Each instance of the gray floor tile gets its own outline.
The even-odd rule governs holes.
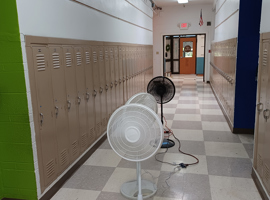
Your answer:
[[[171,198],[187,200],[211,200],[211,196],[209,179],[208,175],[204,175],[183,173],[176,173],[172,174],[171,172],[161,172],[158,183],[158,188],[156,196],[164,197],[167,198]],[[168,184],[167,186],[166,181],[166,179]]]
[[[197,100],[180,100],[179,99],[178,104],[199,104],[199,101]]]
[[[164,103],[163,108],[176,108],[177,106],[177,104],[165,104]]]
[[[164,114],[164,116],[166,119],[167,120],[173,120],[174,118],[174,114]]]
[[[80,189],[90,190],[101,191],[109,179],[115,169],[114,167],[108,167],[92,166],[82,165],[70,179],[64,184],[63,188],[67,188]]]
[[[251,178],[252,163],[251,162],[249,158],[234,158],[224,157],[212,156],[208,156],[206,157],[207,161],[208,173],[210,175],[223,176],[238,177],[247,178]]]
[[[201,104],[200,107],[202,109],[219,109],[220,108],[219,105],[211,105]]]
[[[198,109],[184,109],[176,108],[176,110],[175,114],[200,114],[200,110]]]
[[[181,91],[180,96],[197,96],[199,94],[195,93],[182,93]]]
[[[200,100],[216,100],[216,98],[214,97],[199,97]]]
[[[197,155],[205,155],[205,145],[203,141],[195,141],[181,140],[181,151],[185,152],[186,153]],[[168,153],[179,153],[178,148],[179,148],[179,144],[176,140],[175,142],[175,146],[171,148],[168,149]]]
[[[249,158],[253,158],[253,149],[254,147],[253,146],[255,145],[251,144],[243,144],[249,156]]]
[[[222,142],[238,143],[242,143],[241,142],[239,138],[238,135],[232,133],[227,131],[212,131],[204,130],[203,133],[204,137],[204,141]]]
[[[111,149],[111,147],[108,141],[108,139],[107,139],[100,145],[99,149]]]
[[[98,200],[127,200],[127,198],[125,198],[122,194],[118,193],[110,192],[101,192],[97,199]],[[149,198],[149,200],[153,200],[153,198]]]
[[[180,121],[174,120],[172,124],[172,129],[187,129],[198,130],[202,130],[202,123],[199,121]]]
[[[202,121],[206,121],[217,122],[226,122],[226,120],[224,116],[222,115],[201,115],[201,117]],[[200,106],[201,108],[201,105]]]

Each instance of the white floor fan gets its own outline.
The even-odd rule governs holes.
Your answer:
[[[117,109],[112,115],[108,123],[107,130],[107,134],[108,140],[113,150],[121,157],[129,161],[137,162],[137,180],[123,183],[121,190],[122,195],[130,199],[134,199],[141,200],[146,199],[151,197],[155,194],[157,190],[157,186],[153,183],[149,181],[141,179],[141,162],[148,159],[157,153],[160,148],[163,141],[163,129],[162,124],[157,114],[153,110],[146,106],[141,104],[136,103],[132,104],[125,105]]]

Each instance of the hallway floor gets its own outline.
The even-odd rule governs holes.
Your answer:
[[[157,182],[158,189],[156,195],[151,199],[156,200],[261,200],[260,196],[251,177],[253,146],[253,135],[249,135],[241,134],[237,135],[231,133],[223,114],[214,96],[209,84],[203,83],[202,78],[192,75],[178,76],[173,77],[172,79],[176,87],[176,94],[173,100],[164,106],[164,115],[168,123],[168,127],[172,129],[174,133],[181,141],[182,146],[181,150],[194,155],[200,159],[199,164],[177,171],[173,166],[155,161],[154,157],[146,161],[142,162],[142,178]],[[136,163],[129,162],[121,158],[111,149],[107,139],[95,152],[63,186],[51,200],[126,200],[119,192],[121,184],[126,181],[135,180],[136,170]],[[166,154],[158,155],[158,158],[168,162],[184,163],[194,162],[195,159],[184,155],[178,152],[177,142],[174,147],[169,149]],[[165,151],[162,148],[160,152]]]

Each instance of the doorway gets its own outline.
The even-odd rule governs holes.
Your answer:
[[[171,74],[189,74],[204,75],[205,57],[205,46],[206,34],[195,34],[193,35],[167,35],[163,36],[163,72],[164,76]]]

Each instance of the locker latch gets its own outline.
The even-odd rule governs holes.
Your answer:
[[[41,126],[43,123],[44,116],[43,113],[40,113],[40,120]]]
[[[259,113],[260,115],[260,113],[263,109],[263,103],[258,103],[257,106],[257,110]]]
[[[118,83],[115,79],[115,85],[119,84]]]
[[[79,106],[81,102],[81,98],[79,97],[78,97],[78,102]]]
[[[99,92],[102,93],[103,92],[103,88],[101,86]]]
[[[97,94],[96,90],[93,91],[93,96],[95,97]]]
[[[87,91],[86,96],[86,100],[88,101],[90,97],[90,95]]]
[[[110,85],[112,89],[113,86],[113,82],[112,81]]]
[[[263,111],[263,115],[266,121],[266,123],[269,117],[269,113],[270,115],[269,109],[267,109]]]
[[[71,101],[67,100],[67,105],[69,111],[71,107]]]
[[[56,118],[58,116],[59,110],[58,106],[55,106],[55,110]]]
[[[109,87],[108,88],[108,84],[106,84],[105,89],[107,91]]]

